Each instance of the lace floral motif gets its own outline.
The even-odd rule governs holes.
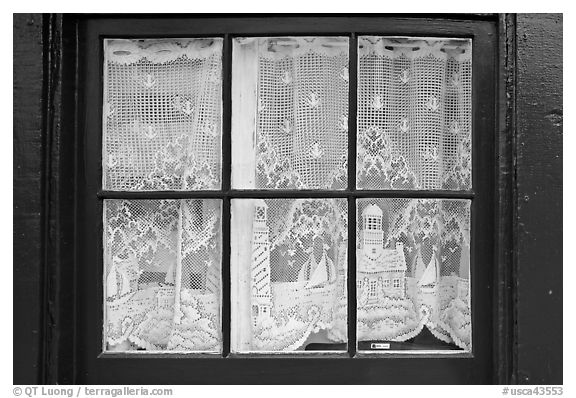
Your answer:
[[[401,155],[395,155],[393,152],[392,144],[387,134],[380,127],[371,127],[361,132],[358,141],[358,153],[357,151],[359,171],[357,176],[359,185],[363,185],[369,181],[379,181],[382,189],[410,189],[417,185],[415,175],[408,169],[405,158]]]
[[[206,160],[200,161],[194,153],[188,151],[189,145],[190,137],[183,135],[173,143],[168,143],[164,149],[155,153],[154,166],[147,176],[139,181],[134,188],[137,190],[171,190],[177,187],[188,190],[196,190],[215,189],[218,183],[218,177],[214,175],[214,171],[212,165]]]
[[[472,160],[472,155],[470,137],[465,138],[467,139],[462,140],[458,146],[455,162],[450,171],[446,174],[443,185],[445,187],[464,187],[471,186],[472,172],[471,168]]]
[[[286,158],[282,159],[277,153],[275,148],[269,145],[265,137],[261,137],[258,143],[257,154],[256,170],[258,178],[258,185],[276,189],[288,189],[292,188],[301,189],[304,187],[300,174],[292,167],[290,159]]]
[[[469,244],[470,202],[465,200],[409,199],[360,199],[358,205],[359,250],[357,254],[358,308],[357,312],[359,341],[377,340],[392,341],[404,341],[416,337],[425,326],[441,341],[452,343],[465,350],[471,350],[471,315],[469,289]]]
[[[135,201],[107,200],[105,208],[106,246],[106,340],[109,350],[118,351],[137,350],[218,351],[220,347],[219,304],[220,291],[219,202],[214,200],[157,200]]]

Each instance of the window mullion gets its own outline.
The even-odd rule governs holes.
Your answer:
[[[231,91],[232,83],[232,37],[227,33],[224,38],[223,48],[222,77],[223,84],[222,101],[223,111],[222,130],[223,134],[222,141],[222,191],[227,193],[230,189],[231,183],[231,123],[232,117],[231,113],[232,105],[231,101],[232,95]],[[230,198],[227,194],[223,199],[222,226],[222,247],[223,251],[222,260],[222,299],[221,304],[222,340],[222,352],[223,356],[227,356],[230,352],[231,320],[231,311],[230,292],[231,288],[230,267],[230,257],[231,253],[230,248]]]
[[[356,142],[357,88],[357,37],[355,33],[351,33],[349,44],[349,85],[348,146],[348,192],[352,193],[348,198],[348,292],[348,303],[347,307],[348,311],[348,351],[351,356],[355,355],[357,347],[356,338],[356,199],[355,195],[356,187],[356,153],[357,149]]]
[[[354,190],[334,191],[312,190],[222,190],[214,191],[210,190],[188,191],[110,191],[104,190],[97,193],[98,199],[207,199],[214,198],[218,199],[231,198],[345,198],[349,197],[360,198],[419,198],[442,199],[473,199],[476,195],[474,191],[457,191],[401,190]]]

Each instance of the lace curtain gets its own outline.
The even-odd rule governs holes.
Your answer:
[[[221,113],[222,91],[221,66],[222,39],[142,40],[105,40],[104,94],[103,185],[107,190],[192,190],[219,189],[221,178]]]
[[[465,350],[471,350],[471,317],[469,276],[470,268],[470,200],[412,199],[360,199],[357,203],[357,341],[404,341],[414,338],[426,327],[437,338],[446,343],[452,343]]]
[[[344,348],[347,341],[347,301],[346,297],[347,243],[347,204],[345,199],[260,199],[248,200],[238,199],[232,201],[231,277],[232,281],[232,350],[236,352],[265,351],[290,351],[311,349],[311,344],[341,344]]]
[[[348,39],[337,37],[292,37],[288,38],[235,38],[233,52],[233,160],[232,183],[234,188],[288,189],[344,189],[347,185],[348,77]]]
[[[205,200],[106,200],[104,211],[105,245],[105,330],[107,350],[115,351],[150,350],[183,351],[220,351],[221,343],[220,310],[221,285],[221,200]]]
[[[220,189],[221,167],[222,38],[186,39],[104,40],[103,165],[103,189],[123,191],[194,190]],[[105,249],[104,263],[105,309],[105,349],[115,351],[150,350],[154,351],[219,352],[221,348],[220,304],[221,290],[221,200],[106,200],[104,207]]]
[[[221,188],[222,84],[222,38],[104,40],[103,189],[119,191],[217,190]],[[348,205],[346,199],[274,199],[231,199],[231,347],[233,352],[275,352],[347,349],[347,289]],[[104,200],[105,350],[118,351],[221,352],[221,199],[149,200]],[[321,189],[335,191],[347,188],[349,71],[348,37],[279,37],[275,38],[234,38],[232,56],[232,188],[237,189]],[[362,36],[358,38],[357,189],[471,190],[471,41],[466,39],[415,39]],[[471,350],[471,317],[469,275],[470,249],[470,201],[441,199],[366,199],[357,199],[357,341],[407,342],[427,329],[438,339],[466,350]]]
[[[471,65],[471,39],[413,39],[363,36],[359,38],[357,165],[357,188],[362,189],[427,189],[466,190],[471,189]]]

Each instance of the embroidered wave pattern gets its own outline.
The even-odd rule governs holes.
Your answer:
[[[470,200],[412,199],[358,199],[357,204],[357,329],[358,341],[385,341],[402,342],[415,338],[425,326],[437,338],[446,343],[451,343],[464,350],[471,350],[471,318],[469,273],[470,267]]]
[[[104,214],[105,242],[105,347],[111,351],[126,351],[145,350],[152,351],[219,352],[221,348],[220,306],[221,276],[221,200],[205,200],[106,200]]]

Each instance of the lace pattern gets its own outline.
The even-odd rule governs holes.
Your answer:
[[[239,302],[234,312],[237,317],[233,327],[233,351],[286,351],[303,350],[311,343],[345,343],[347,339],[346,271],[347,267],[347,208],[345,199],[259,199],[255,200],[234,200],[232,204],[232,229],[239,232],[233,234],[232,251],[237,254],[232,257],[233,280],[239,280],[237,290],[233,290],[233,302]]]
[[[247,105],[232,117],[252,119],[244,132],[235,130],[234,134],[246,134],[246,138],[239,139],[236,144],[242,147],[233,158],[233,163],[244,162],[247,155],[254,160],[246,174],[233,175],[233,185],[238,188],[287,189],[342,189],[346,188],[348,112],[348,39],[336,37],[294,37],[286,38],[236,39],[234,48],[237,53],[236,68],[242,79],[252,79],[240,85],[237,101],[246,101],[252,104],[249,110]],[[242,57],[246,54],[254,54],[252,59],[242,63]]]
[[[141,40],[105,40],[103,125],[104,131],[103,187],[110,190],[196,190],[219,189],[221,168],[221,96],[222,89],[221,66],[222,39],[209,39]]]
[[[470,259],[470,200],[412,199],[360,199],[357,203],[358,248],[357,253],[357,328],[359,341],[381,340],[388,341],[405,341],[417,336],[425,326],[441,341],[452,343],[465,350],[471,350],[471,317],[469,275]]]
[[[466,190],[471,188],[471,64],[471,39],[417,39],[359,36],[357,189],[433,189]]]
[[[219,351],[221,346],[220,327],[221,256],[220,227],[221,207],[220,200],[106,200],[104,214],[105,232],[105,332],[107,349],[113,351],[152,350],[171,351]]]

